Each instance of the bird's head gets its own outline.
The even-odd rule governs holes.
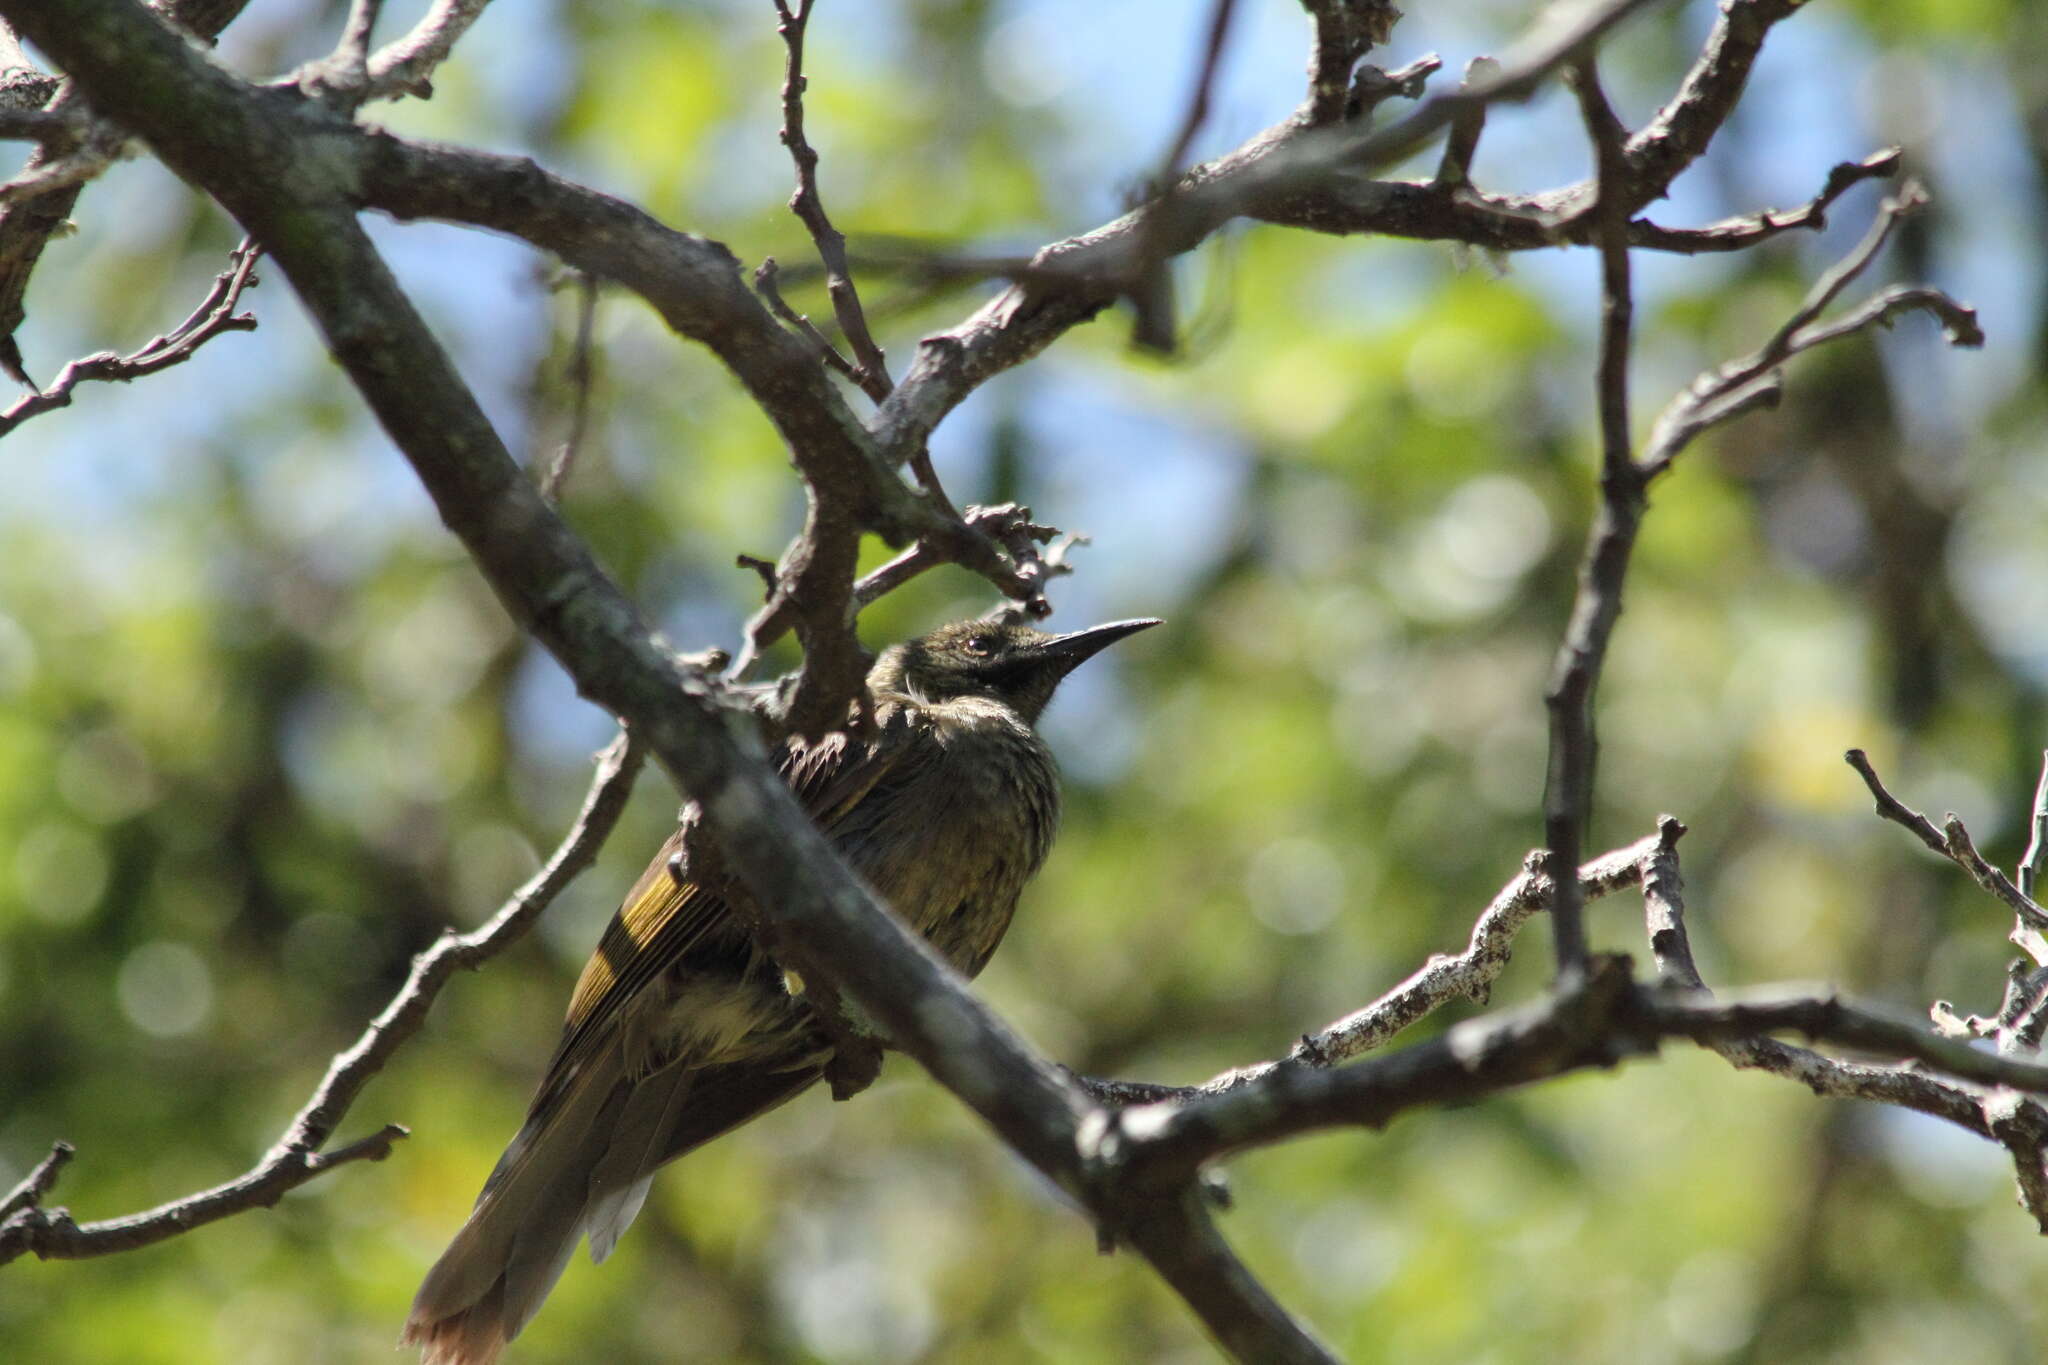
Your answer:
[[[873,691],[899,693],[929,704],[961,697],[983,697],[1005,703],[1028,723],[1035,723],[1063,677],[1107,645],[1162,622],[1142,617],[1064,634],[1049,634],[1020,623],[968,621],[954,623],[883,651],[868,677]]]

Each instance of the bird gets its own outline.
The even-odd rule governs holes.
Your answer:
[[[490,1365],[536,1314],[582,1238],[602,1263],[640,1209],[657,1168],[790,1100],[824,1076],[846,1035],[820,1018],[795,975],[775,963],[732,901],[739,893],[690,833],[697,812],[686,806],[679,826],[625,897],[574,989],[560,1040],[521,1126],[486,1182],[469,1217],[419,1288],[400,1342],[421,1347],[423,1365]],[[983,968],[1007,930],[1023,887],[1044,862],[1059,824],[1060,792],[1054,757],[1034,727],[1063,678],[1106,646],[1161,622],[1142,617],[1056,635],[1020,622],[960,621],[883,650],[866,676],[865,726],[784,741],[775,753],[779,774],[850,866],[892,911],[970,978]]]

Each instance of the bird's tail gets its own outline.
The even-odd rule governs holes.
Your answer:
[[[592,1175],[610,1151],[618,1120],[636,1089],[624,1075],[615,1050],[609,1050],[531,1114],[498,1163],[464,1226],[429,1272],[416,1297],[400,1341],[423,1347],[423,1365],[491,1365],[541,1306],[585,1230],[592,1199]],[[687,1073],[678,1071],[674,1082],[685,1085]]]
[[[578,1240],[588,1232],[593,1260],[603,1261],[640,1208],[658,1166],[799,1094],[819,1077],[823,1061],[814,1053],[792,1057],[786,1070],[750,1066],[674,1067],[637,1079],[630,1077],[615,1047],[590,1060],[574,1078],[542,1100],[504,1153],[465,1225],[429,1272],[416,1297],[400,1342],[422,1347],[422,1365],[490,1365],[536,1313],[563,1271]]]

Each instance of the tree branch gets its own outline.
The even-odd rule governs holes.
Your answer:
[[[14,107],[0,106],[0,139],[33,141],[46,144],[62,139],[73,138],[85,130],[86,120],[75,111],[34,107]]]
[[[490,0],[437,0],[407,35],[379,49],[367,62],[368,87],[363,97],[366,102],[410,95],[423,99],[432,97],[431,75],[450,55],[454,46],[480,16]]]
[[[803,69],[805,35],[814,0],[774,0],[779,29],[788,53],[782,96],[783,124],[780,137],[795,163],[797,187],[788,205],[809,232],[824,266],[827,291],[839,326],[855,355],[846,371],[850,379],[877,403],[885,399],[892,386],[883,352],[871,336],[849,268],[845,239],[828,217],[817,184],[818,155],[805,138],[803,96],[809,83]]]
[[[1031,521],[1031,509],[1013,502],[990,506],[969,506],[963,515],[964,526],[1003,546],[1020,575],[1039,585],[1038,591],[1023,601],[1028,612],[1039,617],[1050,613],[1043,595],[1043,584],[1050,578],[1071,570],[1051,552],[1042,553],[1035,547],[1055,541],[1061,535],[1057,528]],[[957,562],[957,547],[947,545],[942,537],[921,537],[911,548],[857,581],[852,592],[856,612],[921,574],[942,564]]]
[[[2048,751],[2044,751],[2042,768],[2031,809],[2029,842],[2017,868],[2017,885],[2022,894],[2033,898],[2043,870],[2048,870]]]
[[[1874,261],[1900,219],[1926,203],[1925,191],[1910,180],[1882,203],[1870,229],[1858,246],[1816,281],[1798,307],[1757,351],[1703,373],[1672,399],[1654,423],[1641,462],[1648,478],[1657,477],[1699,435],[1761,406],[1775,404],[1783,383],[1778,367],[1796,355],[1876,325],[1886,325],[1903,311],[1926,311],[1940,319],[1950,345],[1976,348],[1984,341],[1973,312],[1938,291],[1922,287],[1890,286],[1840,319],[1822,324],[1818,316]]]
[[[559,256],[566,264],[639,293],[677,334],[703,344],[725,362],[784,438],[800,471],[834,511],[899,547],[925,536],[1009,597],[1026,602],[1042,590],[997,544],[903,482],[821,367],[809,343],[781,326],[741,280],[738,261],[722,244],[668,228],[632,205],[563,180],[525,159],[403,141],[380,131],[332,128],[323,142],[332,155],[352,157],[347,171],[360,203],[406,219],[429,218],[468,223],[512,235]],[[794,623],[779,619],[763,647]]]
[[[1733,252],[1744,250],[1785,232],[1804,229],[1817,231],[1826,227],[1826,211],[1852,186],[1874,178],[1887,178],[1897,173],[1902,160],[1902,149],[1891,146],[1859,161],[1839,163],[1831,170],[1821,190],[1806,205],[1791,211],[1767,210],[1731,218],[1704,227],[1684,229],[1663,227],[1640,218],[1631,223],[1630,244],[1643,248],[1685,254]]]
[[[227,332],[255,330],[258,321],[252,314],[235,312],[244,290],[258,282],[253,269],[262,252],[247,238],[234,250],[229,268],[216,277],[206,298],[170,332],[157,336],[127,356],[105,352],[68,362],[48,388],[24,396],[0,413],[0,438],[35,416],[71,405],[73,389],[85,382],[127,382],[183,363],[208,341]]]
[[[1330,27],[1340,6],[1310,5],[1318,36],[1310,101],[1297,116],[1266,130],[1224,157],[1193,170],[1173,188],[1174,219],[1159,248],[1178,255],[1236,216],[1321,232],[1454,241],[1489,250],[1520,251],[1593,240],[1584,209],[1595,195],[1591,181],[1532,196],[1481,196],[1462,184],[1374,180],[1365,172],[1400,157],[1494,102],[1519,99],[1641,6],[1633,0],[1577,9],[1565,25],[1539,25],[1513,46],[1492,78],[1429,97],[1415,113],[1380,132],[1362,134],[1349,122],[1331,125],[1328,89],[1351,44],[1379,41]],[[1143,207],[1111,223],[1045,247],[1032,258],[1028,275],[957,326],[923,339],[907,373],[869,424],[888,458],[900,462],[923,443],[942,418],[985,380],[1034,356],[1070,328],[1090,319],[1115,300],[1150,210]],[[1798,0],[1729,0],[1678,93],[1627,145],[1624,199],[1633,212],[1664,194],[1672,180],[1703,152],[1736,104],[1769,28],[1798,10]]]
[[[53,1144],[50,1152],[0,1202],[0,1229],[4,1229],[7,1220],[19,1211],[37,1207],[44,1196],[52,1189],[61,1170],[75,1156],[75,1149],[68,1142],[58,1141]]]
[[[2048,1234],[2048,1106],[2008,1089],[1976,1086],[1922,1069],[1845,1062],[1769,1037],[1741,1034],[1701,1038],[1702,1043],[1738,1069],[1760,1070],[1802,1083],[1819,1097],[1852,1098],[1895,1105],[1940,1118],[2005,1146],[2016,1165],[2020,1202]],[[1681,877],[1674,841],[1683,828],[1670,817],[1663,817],[1657,847],[1644,859],[1643,882],[1647,925],[1662,984],[1685,993],[1683,998],[1696,1002],[1711,1001],[1694,963],[1685,924]],[[2008,1010],[2025,996],[2027,973],[2016,972],[2008,990]],[[1937,1001],[1936,1029],[1947,1034]],[[2008,1033],[2000,1033],[2000,1049],[2005,1052]]]
[[[2048,966],[2048,912],[1979,854],[1961,820],[1951,812],[1939,832],[1926,817],[1906,806],[1888,791],[1863,750],[1853,748],[1845,753],[1845,761],[1860,774],[1876,801],[1877,814],[1913,832],[1927,847],[1959,866],[1983,887],[2014,911],[2017,922],[2010,938],[2032,956],[2037,964]]]
[[[1989,1136],[1992,1124],[1985,1111],[1999,1091],[2037,1099],[2048,1094],[2048,1066],[1996,1056],[1847,1000],[1825,987],[1773,985],[1717,1000],[1704,993],[1636,985],[1624,957],[1591,957],[1586,975],[1537,1003],[1459,1023],[1440,1037],[1336,1070],[1291,1064],[1233,1090],[1123,1109],[1110,1118],[1098,1146],[1120,1180],[1139,1188],[1177,1188],[1213,1159],[1320,1129],[1349,1126],[1381,1127],[1412,1108],[1463,1103],[1576,1070],[1603,1068],[1653,1052],[1661,1038],[1686,1037],[1738,1058],[1785,1059],[1787,1073],[1806,1081],[1800,1063],[1814,1057],[1831,1075],[1810,1081],[1819,1094],[1854,1082],[1854,1093],[1937,1111]],[[1890,1068],[1852,1067],[1793,1047],[1774,1053],[1774,1032],[1797,1032],[1811,1040],[1898,1057],[1942,1072],[1941,1087],[1968,1108],[1952,1113],[1926,1075]],[[1863,1083],[1857,1072],[1880,1074],[1892,1084]]]
[[[1534,850],[1524,859],[1523,870],[1497,894],[1474,923],[1467,948],[1457,955],[1433,955],[1422,967],[1378,998],[1317,1032],[1303,1035],[1286,1058],[1231,1069],[1195,1087],[1081,1077],[1078,1082],[1103,1105],[1115,1106],[1220,1094],[1254,1083],[1289,1066],[1331,1067],[1365,1054],[1455,1000],[1486,1004],[1493,984],[1510,962],[1515,938],[1528,920],[1551,903],[1555,893],[1545,850]],[[1579,868],[1581,897],[1592,900],[1639,883],[1662,834],[1605,854]]]
[[[1238,1361],[1269,1365],[1336,1365],[1338,1359],[1285,1310],[1234,1254],[1215,1227],[1201,1189],[1192,1182],[1168,1198],[1146,1201],[1140,1216],[1117,1230],[1181,1295],[1226,1352]]]
[[[457,969],[478,967],[518,939],[567,884],[592,861],[622,812],[643,758],[640,750],[622,733],[604,752],[581,812],[548,862],[483,925],[467,934],[445,931],[434,945],[416,956],[406,982],[350,1048],[335,1056],[314,1092],[277,1143],[256,1166],[239,1178],[138,1214],[80,1225],[63,1210],[45,1211],[39,1205],[72,1149],[62,1143],[0,1207],[0,1266],[27,1252],[44,1259],[80,1259],[143,1247],[252,1208],[273,1206],[287,1192],[351,1160],[382,1160],[408,1131],[396,1123],[333,1151],[322,1150],[366,1084],[421,1027],[441,989]]]
[[[118,117],[147,136],[172,168],[215,194],[269,248],[341,364],[419,475],[443,516],[516,620],[559,659],[586,695],[626,719],[702,810],[706,826],[801,974],[830,982],[863,1008],[891,1040],[983,1116],[1028,1161],[1080,1198],[1088,1194],[1074,1137],[1090,1102],[973,997],[957,973],[873,899],[777,779],[748,722],[733,722],[712,682],[665,655],[632,607],[522,474],[339,196],[305,182],[335,162],[307,156],[303,137],[329,137],[336,124],[277,116],[279,94],[250,91],[124,0],[7,0],[7,12]],[[1206,1290],[1177,1262],[1160,1271],[1184,1295]],[[293,185],[305,198],[277,194],[281,185]]]
[[[1213,0],[1200,60],[1179,125],[1142,197],[1153,202],[1146,230],[1138,246],[1126,290],[1135,314],[1132,343],[1161,354],[1170,354],[1175,346],[1176,323],[1172,274],[1160,238],[1172,213],[1170,202],[1187,153],[1209,112],[1211,93],[1221,62],[1235,10],[1235,0]]]
[[[1544,697],[1551,719],[1543,805],[1546,838],[1552,858],[1561,866],[1576,867],[1591,812],[1597,756],[1593,700],[1609,642],[1621,610],[1623,589],[1645,502],[1644,478],[1632,459],[1628,396],[1632,299],[1627,237],[1628,211],[1623,196],[1624,134],[1601,89],[1592,57],[1576,62],[1572,82],[1599,167],[1599,195],[1588,213],[1596,219],[1602,266],[1602,314],[1596,389],[1601,439],[1600,503],[1589,533],[1572,610]],[[1561,879],[1551,906],[1558,974],[1569,981],[1584,970],[1587,955],[1577,883]]]
[[[1388,0],[1302,0],[1314,23],[1315,35],[1309,62],[1309,92],[1303,111],[1306,122],[1321,127],[1359,114],[1348,106],[1353,90],[1351,74],[1365,54],[1388,38],[1400,13]]]
[[[370,95],[369,46],[384,0],[352,0],[337,47],[324,58],[307,63],[286,79],[307,95],[351,116]]]
[[[0,205],[0,370],[27,387],[37,387],[27,374],[15,335],[26,318],[25,297],[33,273],[47,244],[70,220],[84,182],[78,181],[24,202]],[[11,32],[7,33],[4,54],[13,68],[5,91],[10,104],[35,106],[80,124],[71,133],[46,141],[29,160],[25,174],[61,161],[83,144],[102,134],[70,84],[35,73]],[[172,23],[201,41],[212,42],[244,8],[248,0],[156,0],[156,7]]]

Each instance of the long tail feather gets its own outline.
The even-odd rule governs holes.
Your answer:
[[[644,1203],[652,1178],[678,1122],[695,1073],[679,1066],[640,1081],[621,1114],[609,1149],[593,1169],[588,1186],[589,1212],[585,1220],[593,1263],[605,1261]]]
[[[401,1341],[425,1347],[424,1365],[489,1365],[539,1308],[583,1232],[589,1174],[609,1148],[614,1123],[632,1094],[614,1053],[594,1058],[551,1104],[531,1116],[494,1171],[467,1222],[430,1271],[416,1298]]]
[[[654,1170],[685,1152],[787,1101],[819,1079],[821,1064],[814,1053],[796,1053],[786,1071],[754,1064],[664,1071],[638,1081],[630,1079],[615,1047],[589,1060],[577,1075],[529,1119],[499,1162],[469,1219],[427,1275],[400,1340],[423,1348],[423,1365],[491,1365],[537,1311],[565,1268],[578,1240],[588,1232],[594,1260],[606,1257],[641,1208]]]

